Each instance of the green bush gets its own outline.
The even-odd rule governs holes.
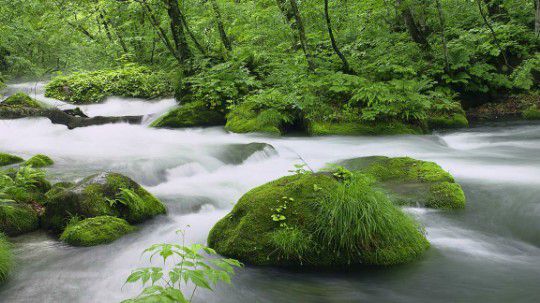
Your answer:
[[[97,216],[99,217],[90,218],[82,220],[72,219],[63,232],[59,239],[73,246],[95,246],[110,243],[135,230],[136,228],[132,226],[126,221],[119,218],[108,216]]]
[[[109,96],[133,97],[137,98],[152,99],[169,96],[173,95],[173,90],[171,82],[171,77],[166,73],[153,70],[147,67],[130,64],[118,69],[102,70],[93,72],[77,73],[67,76],[62,76],[54,78],[46,87],[46,96],[52,98],[66,101],[77,104],[94,103],[99,103]]]
[[[11,251],[11,246],[10,244],[2,233],[0,233],[0,283],[4,282],[8,277],[10,273],[13,266],[13,255]]]

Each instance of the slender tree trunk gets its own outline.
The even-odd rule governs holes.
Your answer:
[[[441,28],[441,36],[443,44],[443,50],[445,61],[445,69],[448,73],[450,69],[449,64],[449,60],[447,43],[445,29],[445,21],[444,12],[442,8],[441,2],[440,0],[436,0],[437,9]]]
[[[536,0],[535,3],[536,8],[535,23],[535,32],[537,37],[539,37],[540,35],[540,0]]]
[[[308,70],[314,71],[315,67],[309,48],[302,19],[299,10],[298,5],[296,0],[290,0],[291,8],[294,15],[295,21],[297,25],[298,34],[299,40],[307,62],[308,66]]]
[[[217,0],[210,0],[213,9],[217,24],[220,37],[223,44],[225,48],[229,51],[233,50],[232,49],[231,43],[228,36],[227,36],[222,19],[221,13],[218,5],[216,1]]]
[[[123,51],[126,55],[129,51],[122,37],[119,33],[115,26],[111,23],[105,18],[105,14],[100,9],[99,14],[100,18],[106,31],[108,39],[112,42],[114,42],[113,38],[112,37],[112,33],[111,29],[114,31],[115,35],[118,39],[118,41]]]
[[[182,14],[181,13],[182,22],[190,38],[193,42],[195,45],[195,46],[199,51],[199,52],[205,56],[207,56],[207,53],[205,48],[200,44],[198,40],[194,34],[191,30],[184,15]]]
[[[167,49],[176,59],[181,65],[183,62],[176,52],[165,31],[160,25],[158,20],[157,19],[150,6],[144,0],[139,2],[139,3],[145,10],[156,32]]]
[[[324,0],[324,7],[325,17],[327,25],[327,27],[333,49],[338,56],[342,62],[343,66],[343,71],[346,73],[353,73],[348,62],[346,58],[341,51],[338,46],[334,36],[332,27],[331,22],[328,5],[328,0]]]
[[[503,57],[504,62],[507,67],[512,68],[509,63],[505,51],[501,46],[497,36],[486,15],[482,7],[482,3],[481,0],[476,0],[479,11],[485,25],[487,26],[491,33],[495,43],[501,53]]]
[[[288,1],[289,0],[276,0],[277,5],[280,10],[285,18],[286,23],[289,25],[293,32],[293,36],[294,38],[293,43],[293,47],[295,50],[298,49],[299,44],[299,39],[297,34],[298,30],[297,29],[298,27],[295,20],[294,15],[294,14]]]
[[[192,54],[187,42],[184,32],[184,26],[182,20],[182,15],[181,11],[179,7],[178,0],[163,0],[166,6],[167,12],[169,16],[170,21],[170,25],[171,31],[175,46],[175,51],[181,63],[185,63],[189,59],[192,57]]]
[[[403,4],[403,0],[396,0],[396,2],[401,14],[408,31],[413,41],[419,44],[428,50],[429,44],[426,37],[425,38],[425,33],[421,30],[415,21],[414,17],[409,7]]]

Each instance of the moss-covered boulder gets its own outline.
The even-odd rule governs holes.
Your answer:
[[[372,176],[376,181],[377,185],[385,190],[389,195],[391,200],[398,204],[409,205],[417,205],[435,208],[454,209],[465,208],[465,196],[460,185],[456,183],[451,175],[434,162],[423,161],[405,157],[391,158],[379,156],[346,160],[339,163],[348,169],[361,172]]]
[[[130,225],[126,220],[110,216],[100,216],[81,220],[75,220],[69,223],[61,235],[59,239],[73,246],[95,246],[110,243],[135,230],[136,228]]]
[[[33,209],[30,205],[14,202],[0,202],[0,232],[2,232],[9,236],[16,236],[25,233],[37,230],[39,227],[39,219],[37,211]]]
[[[434,115],[428,117],[428,125],[429,129],[433,130],[438,129],[449,129],[466,128],[470,125],[464,113],[455,113],[448,115]]]
[[[293,119],[290,114],[278,111],[277,109],[271,109],[257,110],[249,104],[242,104],[235,107],[227,114],[227,122],[225,126],[226,130],[237,133],[253,133],[251,132],[279,135],[283,134],[289,125],[292,123]]]
[[[41,109],[46,108],[46,105],[38,101],[33,99],[25,93],[19,92],[9,97],[1,103],[0,104],[1,105],[6,106],[17,107],[30,108]]]
[[[524,119],[529,120],[540,120],[540,110],[538,106],[534,105],[524,110],[522,114]]]
[[[0,153],[0,166],[5,166],[14,164],[19,163],[24,161],[24,159],[20,157],[12,155],[5,153]]]
[[[354,174],[345,182],[328,173],[315,173],[313,174],[299,174],[281,178],[251,190],[240,199],[231,212],[218,222],[209,233],[208,244],[220,254],[254,265],[305,266],[322,267],[358,265],[391,265],[409,262],[419,257],[430,246],[416,222],[390,201],[385,194],[374,189],[371,177],[361,174]]]
[[[172,110],[160,117],[151,124],[152,127],[161,128],[178,128],[204,126],[216,126],[225,124],[225,117],[223,113],[217,110],[209,109],[204,102],[192,102]]]
[[[139,223],[157,215],[166,213],[165,205],[134,181],[127,177],[117,173],[100,173],[88,177],[73,186],[62,189],[57,187],[53,193],[48,193],[47,207],[44,215],[43,222],[45,227],[54,231],[60,232],[68,222],[71,217],[76,216],[87,218],[109,215],[122,218],[126,220],[130,223]]]
[[[54,161],[46,155],[39,154],[34,156],[26,161],[25,161],[24,165],[31,166],[35,168],[38,168],[50,166],[54,164]]]
[[[10,273],[13,266],[13,255],[11,251],[11,246],[4,235],[0,232],[0,284],[4,282],[8,277]]]
[[[311,121],[308,125],[308,133],[313,136],[336,135],[407,135],[422,134],[423,130],[420,127],[399,122],[384,122],[370,123],[358,121],[359,122],[327,122]]]

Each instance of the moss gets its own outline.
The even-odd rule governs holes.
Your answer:
[[[390,202],[383,193],[376,191],[366,183],[366,176],[360,176],[350,184],[342,184],[330,174],[316,173],[284,177],[251,190],[240,199],[231,212],[216,224],[209,234],[208,244],[220,254],[238,259],[244,262],[257,265],[324,266],[345,266],[357,264],[388,265],[409,262],[422,254],[429,245],[416,223]],[[348,241],[341,242],[344,237]]]
[[[53,165],[54,161],[46,155],[39,154],[34,156],[25,162],[24,164],[27,165],[31,166],[35,168],[39,168]]]
[[[24,161],[24,159],[20,158],[20,157],[4,153],[0,153],[0,166],[5,166],[14,164],[19,163]]]
[[[469,125],[468,121],[466,117],[463,113],[458,113],[450,115],[440,115],[430,116],[428,119],[428,125],[430,129],[448,129],[467,128]]]
[[[151,124],[151,127],[162,128],[177,128],[203,126],[216,126],[225,124],[224,114],[219,111],[210,109],[202,102],[192,102],[172,110],[160,117]]]
[[[11,251],[11,246],[4,235],[0,232],[0,284],[6,281],[10,273],[13,266],[13,255]]]
[[[236,106],[227,116],[226,130],[237,133],[253,133],[251,132],[265,133],[278,135],[282,134],[286,125],[287,117],[285,116],[275,109],[268,109],[256,112],[249,104],[243,104],[239,106]]]
[[[529,120],[540,120],[540,111],[537,106],[534,106],[534,105],[523,111],[523,118]]]
[[[437,164],[433,162],[418,160],[406,157],[391,158],[379,156],[346,160],[338,163],[351,170],[361,172],[373,176],[378,186],[385,190],[393,202],[400,205],[421,205],[434,208],[451,208],[456,209],[465,207],[465,198],[460,185],[455,182],[453,176],[443,169]],[[442,196],[437,196],[437,192]]]
[[[85,219],[81,221],[75,220],[68,225],[60,237],[61,240],[73,246],[95,246],[110,243],[135,230],[136,228],[132,226],[126,221],[119,218],[108,216],[101,216],[97,217]]]
[[[372,124],[361,122],[344,122],[340,123],[320,122],[315,122],[311,121],[309,125],[308,130],[309,134],[314,136],[329,135],[394,135],[417,134],[422,134],[423,132],[421,128],[399,122],[380,122]]]
[[[88,177],[71,187],[63,189],[58,187],[52,192],[48,193],[47,207],[45,213],[43,222],[46,228],[51,229],[57,232],[61,231],[66,224],[68,219],[73,216],[80,216],[86,218],[107,215],[123,218],[132,223],[138,223],[155,216],[166,212],[165,207],[162,203],[138,184],[129,178],[120,174],[114,173],[100,173]],[[122,197],[123,190],[128,190],[133,193],[133,197]]]
[[[460,185],[455,183],[445,182],[442,182],[431,185],[430,192],[426,206],[433,208],[458,209],[465,208],[466,200],[464,193]]]
[[[24,93],[17,93],[9,97],[0,104],[4,105],[16,107],[24,107],[41,109],[46,107],[44,104],[38,101],[33,99],[26,94]]]
[[[27,205],[11,202],[0,202],[0,231],[10,236],[15,236],[36,230],[39,228],[39,220],[37,212]]]

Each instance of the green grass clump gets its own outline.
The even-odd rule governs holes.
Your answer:
[[[326,173],[305,173],[282,178],[253,189],[241,198],[230,213],[216,224],[210,232],[208,240],[209,245],[219,253],[254,265],[271,265],[294,266],[303,265],[321,267],[365,264],[374,265],[390,265],[408,262],[418,257],[428,248],[429,244],[414,221],[388,200],[386,196],[372,187],[371,178],[360,174],[354,176],[346,182],[339,181],[334,175]]]
[[[15,236],[36,230],[39,228],[39,218],[37,212],[33,210],[30,206],[14,202],[0,201],[0,231],[10,236]]]
[[[218,110],[209,109],[204,102],[197,102],[188,103],[180,107],[176,108],[161,116],[151,124],[151,127],[162,128],[178,128],[204,126],[216,126],[225,124],[225,115]]]
[[[0,283],[4,282],[8,277],[11,270],[13,266],[13,255],[11,251],[11,244],[7,240],[5,236],[0,232]]]
[[[426,205],[427,207],[436,208],[454,209],[458,209],[465,208],[466,200],[465,195],[460,185],[456,183],[445,182],[442,182],[431,185],[430,189],[430,193]]]
[[[1,103],[0,104],[3,105],[11,106],[16,107],[22,107],[37,108],[39,109],[47,107],[42,103],[38,101],[33,99],[26,94],[21,92],[19,92],[9,97]]]
[[[0,166],[5,166],[22,162],[24,161],[24,159],[20,157],[4,153],[0,153]]]
[[[309,134],[314,136],[335,135],[391,135],[422,134],[423,132],[420,128],[399,122],[385,123],[387,122],[380,122],[372,124],[360,121],[356,122],[337,122],[333,123],[329,122],[318,122],[312,121],[309,125],[308,130]]]
[[[113,69],[82,73],[75,73],[68,76],[62,76],[54,78],[46,87],[46,91],[45,96],[77,104],[98,103],[103,101],[106,97],[111,96],[131,97],[149,99],[153,99],[172,95],[174,91],[169,75],[165,73],[153,70],[147,67],[130,64],[118,69]]]
[[[53,165],[54,161],[46,155],[38,154],[27,160],[24,164],[24,165],[28,165],[33,167],[35,168],[39,168]]]
[[[110,216],[101,216],[85,219],[80,221],[76,219],[71,221],[60,236],[60,240],[74,246],[95,246],[110,243],[129,233],[134,231],[136,228],[132,226],[126,221],[122,219]]]
[[[523,111],[523,117],[528,120],[540,120],[540,108],[539,110],[537,106],[534,105],[529,108]]]

